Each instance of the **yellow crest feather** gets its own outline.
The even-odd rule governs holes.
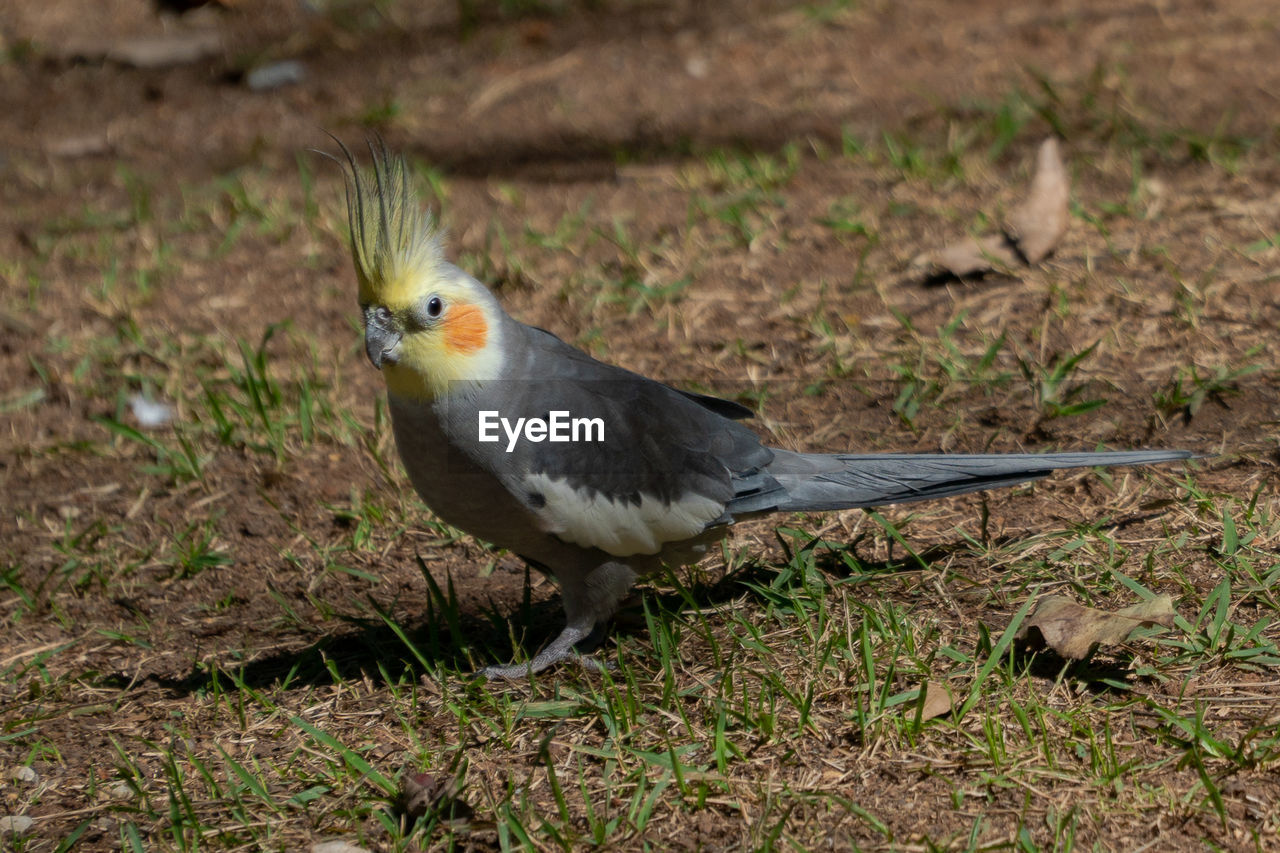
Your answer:
[[[372,169],[361,169],[352,154],[340,141],[336,140],[346,158],[346,198],[353,259],[359,285],[361,304],[407,304],[414,296],[412,281],[435,278],[444,259],[441,234],[432,217],[419,201],[406,161],[400,156],[389,153],[384,144],[369,142],[372,161]]]

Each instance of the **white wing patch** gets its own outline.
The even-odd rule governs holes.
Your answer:
[[[539,513],[548,523],[548,531],[573,544],[596,548],[618,557],[658,553],[665,543],[686,540],[701,533],[709,523],[720,517],[724,508],[721,502],[702,496],[690,494],[668,503],[642,493],[639,506],[626,500],[615,500],[602,494],[591,494],[587,489],[576,489],[564,481],[537,474],[525,479],[526,488],[543,496],[546,503]]]

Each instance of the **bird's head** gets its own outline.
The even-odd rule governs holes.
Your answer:
[[[341,147],[347,159],[347,204],[354,264],[359,286],[359,304],[364,325],[366,354],[373,365],[383,371],[388,388],[397,395],[429,400],[450,392],[450,383],[497,378],[501,367],[501,308],[483,285],[444,259],[441,232],[418,200],[406,161],[371,143],[372,169],[361,169],[345,146]]]

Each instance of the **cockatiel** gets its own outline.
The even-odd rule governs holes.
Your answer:
[[[637,578],[667,563],[695,562],[708,544],[724,536],[735,521],[767,513],[842,510],[942,497],[1036,480],[1059,468],[1143,464],[1188,458],[1184,450],[990,455],[813,454],[768,447],[741,422],[751,411],[731,401],[679,390],[593,358],[549,333],[511,318],[486,287],[445,259],[440,234],[418,200],[404,160],[371,143],[372,170],[361,169],[345,146],[348,212],[366,355],[384,377],[397,447],[413,485],[439,519],[514,553],[559,582],[568,625],[527,664],[488,667],[485,676],[515,678],[538,672],[602,638],[606,623]]]

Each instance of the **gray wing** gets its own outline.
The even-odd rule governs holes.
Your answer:
[[[558,411],[570,422],[567,441],[521,441],[506,455],[511,487],[542,520],[547,530],[565,540],[620,556],[658,553],[664,544],[693,538],[719,520],[728,520],[723,511],[743,478],[769,464],[774,455],[753,432],[733,420],[751,413],[734,402],[677,390],[621,368],[599,362],[548,333],[527,327],[529,335],[519,364],[511,364],[497,397],[504,401],[505,417],[538,418],[550,422]]]

